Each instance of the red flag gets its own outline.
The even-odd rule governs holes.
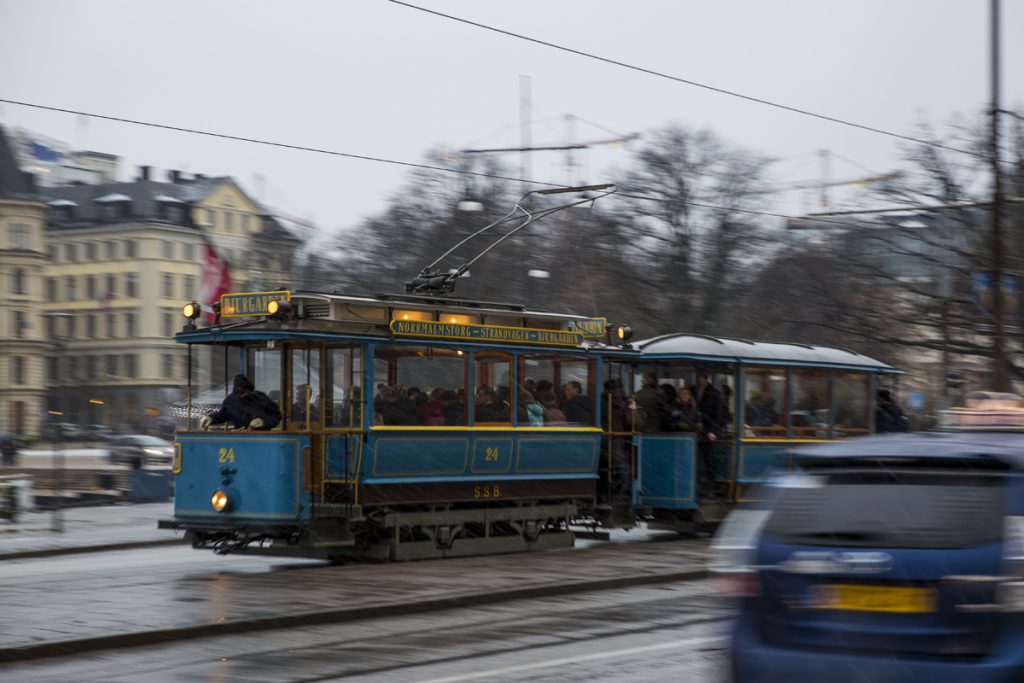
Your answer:
[[[213,311],[213,303],[219,302],[221,295],[230,292],[232,286],[228,263],[219,257],[210,241],[206,240],[204,244],[202,278],[201,277],[200,303],[202,307],[204,319],[212,324],[215,319]]]

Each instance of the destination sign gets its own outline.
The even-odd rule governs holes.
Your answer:
[[[551,330],[483,325],[471,325],[455,324],[432,321],[415,321],[393,320],[389,327],[394,334],[404,336],[427,337],[488,342],[577,346],[582,342],[582,335],[576,331]]]
[[[239,317],[249,317],[267,315],[267,308],[269,303],[274,300],[290,301],[290,292],[286,290],[279,291],[240,293],[225,294],[221,296],[220,303],[221,307],[220,314],[222,318]]]
[[[569,329],[578,333],[584,338],[592,339],[590,338],[602,339],[606,337],[607,331],[607,322],[605,318],[593,318],[582,320],[569,320]]]

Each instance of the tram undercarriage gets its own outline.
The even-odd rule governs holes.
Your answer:
[[[367,512],[365,517],[319,517],[309,525],[283,524],[234,525],[176,520],[161,521],[160,528],[185,529],[185,540],[197,549],[209,549],[221,554],[231,553],[282,556],[314,557],[336,561],[352,560],[401,561],[522,552],[571,547],[575,541],[569,525],[581,507],[575,500],[488,508],[453,508],[436,506],[428,509],[400,509],[378,508]]]

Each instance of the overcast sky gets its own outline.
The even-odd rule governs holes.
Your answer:
[[[896,140],[658,78],[451,21],[381,0],[315,1],[0,0],[0,98],[404,161],[420,162],[426,149],[516,145],[519,141],[520,75],[531,76],[533,144],[566,142],[565,113],[618,133],[643,132],[673,122],[712,129],[727,141],[780,159],[773,172],[778,182],[814,179],[819,173],[815,151],[826,147],[838,155],[831,176],[845,178],[899,167],[899,149]],[[687,79],[896,132],[913,135],[920,121],[945,122],[953,114],[982,112],[989,100],[989,2],[982,0],[667,0],[658,2],[421,0],[422,6]],[[195,136],[0,104],[0,124],[24,126],[79,147],[121,155],[125,180],[139,164],[234,176],[251,192],[277,208],[314,220],[326,231],[348,228],[379,210],[407,173],[402,167]],[[1002,0],[1003,107],[1024,107],[1024,1]],[[607,181],[628,160],[627,150],[604,148],[584,155],[587,182]],[[534,155],[533,179],[565,182],[559,156]],[[608,133],[580,122],[574,130],[575,141],[600,140]],[[518,172],[518,157],[506,160]]]

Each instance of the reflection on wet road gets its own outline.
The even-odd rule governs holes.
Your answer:
[[[356,681],[363,683],[490,681],[609,681],[720,680],[725,629],[731,608],[714,593],[713,583],[703,580],[589,593],[554,598],[519,600],[478,608],[456,609],[339,624],[204,639],[143,648],[101,652],[82,659],[48,660],[11,666],[6,674],[26,683],[57,680],[166,683],[185,681],[215,681],[226,683],[249,681]]]

